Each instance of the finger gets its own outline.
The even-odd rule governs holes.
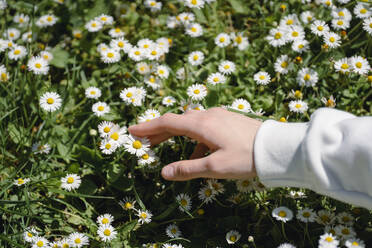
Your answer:
[[[209,151],[208,145],[207,147],[206,145],[202,143],[198,143],[194,150],[194,151],[190,157],[190,159],[195,159],[199,158],[204,157],[205,153]]]
[[[151,136],[148,137],[148,138],[150,141],[152,146],[159,144],[162,142],[167,140],[171,138],[173,136],[167,133],[162,133],[164,134],[159,134]]]
[[[164,179],[168,180],[177,181],[181,181],[188,180],[201,177],[214,178],[214,169],[210,169],[216,167],[216,165],[211,163],[216,163],[220,152],[216,152],[206,157],[197,159],[189,160],[184,160],[172,163],[168,165],[163,168],[161,173]]]
[[[197,122],[195,117],[191,117],[191,115],[179,115],[170,113],[166,113],[166,114],[160,117],[153,120],[129,127],[128,130],[132,135],[143,137],[144,136],[150,136],[162,134],[170,134],[173,136],[178,136],[185,135],[191,137],[188,135],[195,136],[195,130],[197,130]]]

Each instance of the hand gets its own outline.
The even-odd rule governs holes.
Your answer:
[[[143,123],[129,127],[128,131],[133,135],[141,137],[148,137],[153,145],[158,144],[174,136],[185,136],[199,141],[190,159],[172,163],[166,166],[162,170],[162,176],[168,180],[175,180],[179,181],[202,177],[208,178],[231,179],[244,179],[251,178],[256,176],[253,154],[254,140],[257,132],[262,122],[237,113],[227,111],[221,108],[213,108],[206,111],[191,110],[182,115],[167,113],[160,117],[149,122]],[[209,149],[212,153],[204,158],[204,156]]]

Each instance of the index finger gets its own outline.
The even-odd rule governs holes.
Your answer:
[[[153,136],[155,135],[160,136],[164,135],[175,136],[187,136],[191,138],[196,139],[200,136],[198,135],[197,120],[197,115],[180,115],[171,113],[167,113],[162,116],[153,120],[128,127],[128,131],[133,135],[142,137],[145,136]]]

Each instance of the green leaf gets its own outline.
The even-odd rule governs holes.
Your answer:
[[[105,2],[107,1],[101,0],[97,0],[93,8],[91,8],[85,16],[86,17],[86,21],[88,21],[102,14],[108,14],[109,10],[109,4]]]
[[[229,0],[230,3],[233,9],[236,13],[243,14],[247,14],[248,11],[246,7],[243,3],[245,2],[243,1],[233,0]]]
[[[59,68],[63,68],[67,65],[67,61],[69,57],[69,53],[61,48],[62,47],[55,47],[52,51],[53,57],[52,61],[49,63],[52,65]]]

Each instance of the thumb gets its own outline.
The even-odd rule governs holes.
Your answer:
[[[169,180],[178,181],[182,181],[200,177],[207,177],[208,169],[208,157],[204,157],[204,158],[189,160],[185,160],[172,163],[168,165],[163,168],[161,173],[164,179]]]

